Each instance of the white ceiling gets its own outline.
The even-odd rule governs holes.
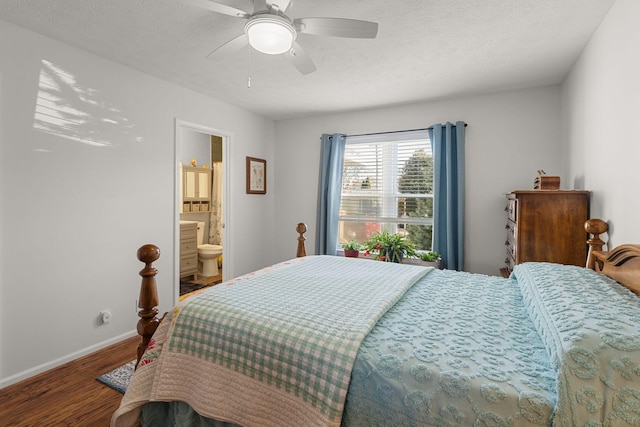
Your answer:
[[[287,12],[290,17],[337,17],[366,20],[380,23],[377,39],[347,39],[300,34],[297,39],[315,63],[317,72],[302,76],[284,57],[261,54],[248,48],[217,61],[203,59],[214,48],[243,32],[244,20],[207,11],[176,0],[0,0],[0,18],[130,67],[255,112],[274,120],[464,95],[486,93],[560,83],[615,0],[293,0]],[[252,0],[220,0],[220,2],[251,12]],[[252,88],[246,87],[250,75]]]

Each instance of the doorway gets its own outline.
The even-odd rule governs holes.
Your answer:
[[[174,245],[175,275],[175,302],[186,293],[215,284],[230,277],[229,240],[228,236],[230,212],[228,184],[229,133],[193,123],[176,120],[175,133],[175,194],[174,201],[175,222]],[[194,245],[200,246],[204,244],[209,246],[195,250]]]

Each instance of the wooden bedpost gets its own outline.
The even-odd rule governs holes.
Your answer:
[[[301,222],[297,224],[296,231],[299,233],[297,250],[297,257],[302,257],[306,256],[305,242],[306,238],[302,235],[307,232],[307,228],[306,224]]]
[[[158,311],[157,307],[159,303],[155,275],[156,277],[157,271],[151,264],[160,257],[160,251],[158,247],[152,244],[146,244],[139,248],[137,252],[137,258],[146,265],[139,273],[142,278],[138,306],[139,310],[138,315],[140,319],[137,324],[137,332],[141,337],[141,341],[137,348],[137,355],[136,368],[152,336],[156,330],[160,321],[157,317]]]
[[[590,269],[595,269],[595,264],[596,258],[594,255],[594,251],[598,252],[602,252],[602,249],[605,242],[600,239],[600,235],[608,231],[608,224],[604,221],[597,218],[586,220],[584,227],[586,232],[590,234],[590,237],[587,242],[589,246],[586,267]]]

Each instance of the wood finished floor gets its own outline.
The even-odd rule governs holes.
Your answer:
[[[136,336],[23,381],[0,390],[0,426],[5,427],[13,426],[26,427],[55,427],[59,426],[90,427],[109,426],[112,415],[118,407],[123,395],[115,390],[99,382],[96,378],[136,358],[136,348],[141,338]],[[181,300],[206,289],[206,287],[181,296]]]
[[[140,337],[133,337],[99,351],[75,360],[59,367],[0,390],[0,425],[25,427],[38,426],[55,427],[59,426],[88,427],[108,426],[112,415],[118,407],[123,395],[96,380],[97,377],[136,358],[136,347]]]

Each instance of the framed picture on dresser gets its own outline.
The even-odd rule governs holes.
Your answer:
[[[266,170],[267,172],[266,160],[246,156],[246,194],[266,194],[267,185],[266,178]]]

